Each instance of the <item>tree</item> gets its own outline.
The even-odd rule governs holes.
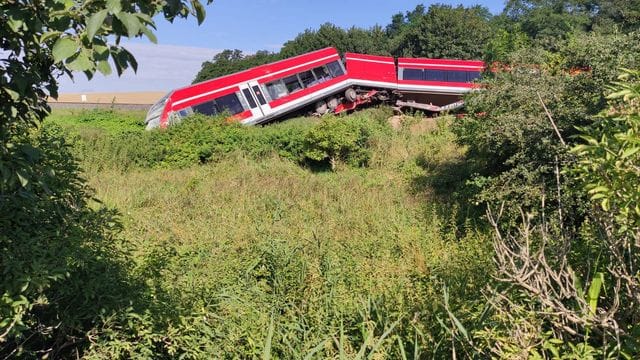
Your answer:
[[[432,5],[424,15],[414,12],[407,15],[407,23],[397,37],[391,40],[392,53],[397,56],[443,58],[476,59],[483,57],[485,45],[491,34],[491,28],[489,22],[491,15],[487,9],[479,6],[467,8],[460,6],[454,8],[448,5]]]
[[[193,83],[204,81],[233,73],[278,60],[280,58],[278,54],[263,50],[259,51],[252,55],[246,55],[240,50],[236,49],[234,50],[226,49],[220,53],[216,54],[212,61],[205,61],[202,65],[201,69],[196,76]]]
[[[131,1],[111,0],[85,1],[59,0],[5,0],[0,3],[0,190],[0,248],[2,252],[0,287],[0,354],[10,355],[58,357],[63,349],[75,348],[83,341],[88,327],[95,323],[99,316],[96,305],[109,302],[106,298],[111,297],[109,283],[97,281],[97,277],[118,265],[118,254],[111,253],[113,219],[101,210],[94,210],[88,205],[92,195],[84,183],[77,165],[69,154],[62,138],[53,132],[34,132],[40,122],[49,112],[47,96],[57,97],[58,77],[83,72],[89,79],[97,72],[110,75],[113,65],[119,75],[127,68],[137,69],[135,58],[119,43],[122,37],[132,38],[145,36],[155,43],[153,16],[161,13],[169,21],[195,14],[200,24],[206,15],[200,0],[135,0]],[[110,266],[104,262],[110,257],[116,265]],[[119,280],[115,275],[110,284],[117,284]],[[102,294],[96,284],[105,287]]]

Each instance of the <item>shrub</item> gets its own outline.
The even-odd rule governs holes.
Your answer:
[[[327,118],[322,122],[308,132],[305,137],[305,150],[304,155],[311,160],[320,161],[328,161],[333,171],[339,163],[345,163],[352,166],[366,166],[370,158],[371,154],[369,149],[372,141],[377,134],[385,129],[388,130],[388,126],[382,126],[379,118],[370,118],[365,114],[359,114],[356,116],[352,116],[347,119],[337,117]]]
[[[116,237],[119,227],[113,211],[89,205],[93,192],[86,186],[80,170],[59,130],[51,127],[32,136],[16,137],[11,153],[1,155],[2,175],[15,173],[18,177],[1,182],[0,193],[0,247],[4,253],[0,267],[2,274],[0,278],[0,355],[9,357],[13,354],[26,357],[46,355],[53,357],[61,356],[60,350],[73,351],[75,342],[92,326],[100,311],[116,308],[137,293],[137,285],[126,281],[126,251],[121,247]],[[26,160],[32,165],[28,168],[21,165]]]

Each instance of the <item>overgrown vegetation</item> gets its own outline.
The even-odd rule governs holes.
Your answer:
[[[391,113],[388,108],[366,110],[349,117],[349,122],[340,117],[325,120],[300,118],[265,127],[248,127],[225,121],[223,116],[214,118],[198,115],[192,116],[179,127],[172,127],[164,131],[144,132],[138,123],[142,115],[110,110],[81,111],[72,115],[55,114],[45,122],[45,127],[63,127],[69,139],[73,142],[76,156],[88,166],[87,170],[113,168],[123,171],[133,168],[178,168],[218,161],[230,153],[239,151],[254,158],[262,158],[275,155],[303,164],[319,167],[329,167],[333,169],[340,163],[356,166],[367,164],[371,156],[369,148],[390,131],[386,122]]]
[[[108,34],[149,35],[151,20],[133,13],[153,14],[161,9],[141,0],[124,9],[119,1],[95,2],[79,9],[51,0],[47,9],[26,0],[0,4],[4,76],[0,78],[0,176],[0,247],[1,251],[0,353],[3,357],[96,358],[415,358],[517,358],[550,359],[637,358],[640,354],[640,296],[638,247],[640,230],[639,149],[640,95],[638,9],[634,2],[560,1],[509,1],[503,14],[492,16],[479,7],[422,6],[394,17],[387,28],[343,30],[329,24],[305,32],[285,46],[280,54],[257,54],[255,59],[291,55],[330,45],[340,49],[380,54],[473,57],[483,54],[494,70],[484,74],[483,89],[466,97],[466,115],[458,118],[392,117],[390,109],[378,108],[338,118],[295,119],[265,127],[243,127],[218,118],[194,117],[170,129],[145,132],[139,124],[143,114],[104,110],[55,113],[40,125],[39,120],[48,112],[43,95],[56,92],[55,71],[80,70],[106,72],[104,55],[113,57],[118,71],[136,61],[117,45],[104,50]],[[216,71],[234,71],[244,66],[242,53],[227,52]],[[163,8],[168,19],[188,14],[183,3]],[[439,43],[433,41],[468,28],[476,29],[471,36]],[[73,17],[76,32],[54,32],[67,26]],[[196,1],[191,7],[202,19],[202,9]]]

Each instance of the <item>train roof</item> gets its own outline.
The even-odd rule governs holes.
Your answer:
[[[201,91],[206,91],[210,89],[210,85],[215,84],[217,88],[235,85],[240,82],[244,82],[261,77],[265,77],[271,74],[292,68],[293,67],[303,65],[308,62],[317,61],[324,58],[335,57],[339,57],[338,51],[333,47],[326,48],[303,54],[293,57],[265,64],[241,71],[194,84],[188,85],[173,91],[174,96],[181,97],[182,93],[186,92],[190,93]]]

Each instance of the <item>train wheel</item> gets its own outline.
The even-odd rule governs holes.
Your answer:
[[[345,91],[345,98],[350,102],[355,102],[357,99],[357,95],[356,91],[352,88],[350,88]]]

